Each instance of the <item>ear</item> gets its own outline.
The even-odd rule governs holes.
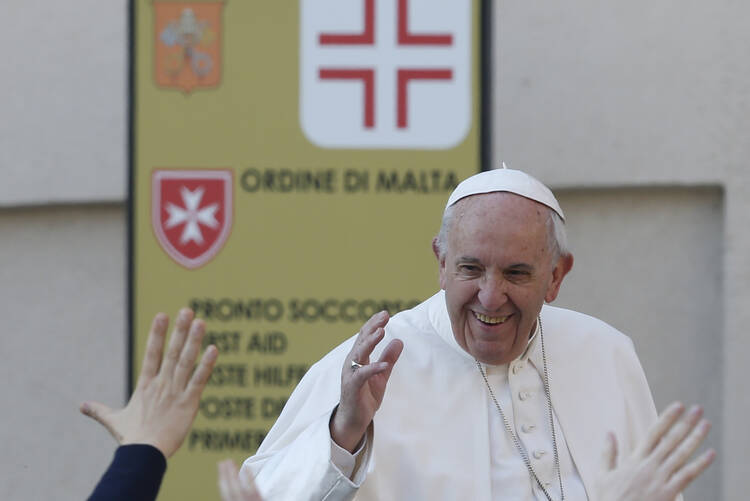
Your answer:
[[[574,263],[574,259],[572,253],[559,257],[557,262],[552,272],[552,280],[545,296],[545,302],[550,303],[555,300],[559,292],[564,277],[569,273],[572,268]]]
[[[445,256],[441,256],[439,247],[437,243],[438,239],[437,236],[432,239],[432,249],[435,256],[438,262],[439,268],[439,280],[441,289],[445,289]]]

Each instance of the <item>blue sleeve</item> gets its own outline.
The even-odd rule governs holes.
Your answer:
[[[166,458],[158,449],[150,445],[142,444],[123,445],[117,449],[113,460],[109,467],[100,480],[88,501],[152,501],[156,499],[163,476],[166,470]]]

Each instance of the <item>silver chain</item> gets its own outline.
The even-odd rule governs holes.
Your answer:
[[[517,450],[520,454],[530,475],[549,501],[553,501],[551,496],[544,486],[535,472],[529,459],[528,454],[510,425],[490,385],[485,372],[480,362],[474,359],[485,383],[489,393],[503,421],[506,430],[511,437]],[[554,457],[554,469],[556,470],[561,494],[561,501],[565,500],[563,488],[558,450],[555,431],[552,407],[549,386],[549,380],[541,317],[538,317],[543,363],[543,384],[548,406],[548,412],[552,437]]]

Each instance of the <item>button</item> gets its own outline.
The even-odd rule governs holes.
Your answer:
[[[534,451],[533,455],[535,459],[541,459],[546,453],[546,451],[542,450],[538,450]]]
[[[512,369],[513,374],[517,374],[518,372],[524,368],[524,366],[523,362],[519,362],[515,364],[514,365]]]
[[[536,427],[535,425],[531,424],[523,424],[521,428],[523,433],[530,433],[534,431]]]
[[[552,483],[548,481],[544,483],[544,486],[547,488],[551,487]]]
[[[528,399],[532,396],[531,392],[526,391],[522,391],[520,392],[519,393],[519,399],[523,401],[527,400]]]

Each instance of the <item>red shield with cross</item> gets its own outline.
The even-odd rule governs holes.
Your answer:
[[[185,170],[157,169],[152,172],[152,226],[156,237],[163,250],[179,264],[189,269],[201,267],[212,259],[224,245],[231,231],[233,208],[233,179],[231,170],[218,169],[204,170]]]

